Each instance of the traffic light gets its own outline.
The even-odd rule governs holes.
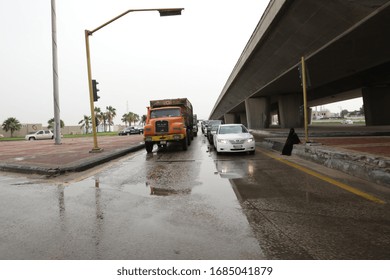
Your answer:
[[[94,102],[99,101],[97,100],[101,97],[97,95],[97,93],[99,90],[97,87],[98,83],[99,84],[96,80],[92,80],[93,92],[93,94]]]

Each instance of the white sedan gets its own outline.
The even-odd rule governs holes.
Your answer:
[[[220,125],[216,133],[213,138],[214,146],[217,153],[226,152],[248,152],[251,154],[255,154],[255,140],[252,134],[250,134],[246,127],[241,124],[224,124]]]

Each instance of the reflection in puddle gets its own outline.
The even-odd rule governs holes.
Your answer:
[[[180,190],[169,189],[154,187],[150,186],[150,195],[163,196],[175,195],[190,194],[192,190],[188,189]]]
[[[226,160],[215,160],[217,171],[221,178],[230,179],[247,178],[249,179],[253,178],[254,172],[254,166],[252,161],[248,161]]]
[[[187,195],[191,193],[191,189],[177,189],[162,187],[154,187],[148,182],[144,183],[146,184],[138,183],[140,184],[131,184],[123,185],[123,187],[122,191],[133,194],[139,196],[145,197],[156,196],[162,196],[183,195]]]

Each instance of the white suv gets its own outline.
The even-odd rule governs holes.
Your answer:
[[[39,131],[32,133],[27,134],[25,137],[26,140],[35,140],[50,139],[54,139],[54,134],[49,130],[39,130]]]

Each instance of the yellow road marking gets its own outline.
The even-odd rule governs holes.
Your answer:
[[[274,155],[274,154],[261,151],[264,154],[270,157],[283,163],[299,170],[320,179],[338,187],[359,196],[364,198],[370,201],[380,204],[386,204],[386,202],[369,194],[368,194],[348,185],[340,182],[328,177],[316,172],[304,167]]]

